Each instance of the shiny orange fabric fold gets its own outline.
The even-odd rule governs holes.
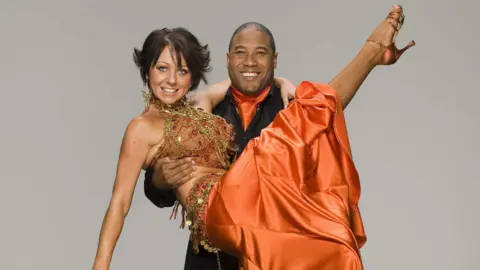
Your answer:
[[[285,109],[280,112],[270,126],[263,131],[260,137],[251,141],[236,162],[211,192],[206,212],[206,227],[210,240],[219,248],[240,258],[244,269],[281,270],[359,270],[363,268],[359,249],[367,241],[358,207],[360,192],[359,177],[354,165],[343,112],[335,91],[328,85],[309,82],[303,82],[298,86],[296,99]]]
[[[264,101],[268,94],[270,90],[270,86],[268,86],[257,95],[255,96],[250,96],[243,93],[237,89],[232,87],[232,94],[234,99],[237,104],[238,111],[241,117],[243,127],[246,132],[249,125],[254,117],[257,110],[257,105]]]

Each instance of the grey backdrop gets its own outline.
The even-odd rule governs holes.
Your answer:
[[[478,1],[462,1],[404,0],[398,3],[378,0],[358,1],[178,1],[40,1],[2,0],[0,7],[0,115],[1,119],[0,162],[0,269],[11,270],[78,270],[91,269],[102,219],[109,201],[121,138],[128,121],[142,111],[141,82],[131,57],[134,46],[140,46],[148,33],[155,28],[181,26],[188,28],[211,47],[214,70],[209,77],[212,83],[226,78],[225,54],[231,33],[241,23],[252,20],[260,21],[273,30],[279,49],[279,65],[275,74],[292,79],[296,83],[305,80],[328,82],[356,53],[374,27],[386,16],[392,4],[403,4],[407,19],[398,39],[399,47],[414,39],[418,43],[395,66],[378,68],[371,74],[346,112],[355,161],[362,181],[361,207],[369,240],[363,250],[366,269],[407,269],[468,270],[480,269],[478,254],[479,205],[478,201],[479,135],[478,53]],[[143,174],[137,186],[132,207],[115,253],[112,269],[182,269],[187,240],[187,230],[177,229],[181,220],[169,221],[170,210],[159,210],[143,196]]]

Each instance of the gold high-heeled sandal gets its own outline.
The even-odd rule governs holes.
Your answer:
[[[384,22],[387,22],[394,30],[394,34],[393,39],[390,45],[386,45],[385,43],[390,41],[385,41],[368,39],[367,42],[373,43],[379,45],[382,50],[382,56],[380,60],[380,65],[390,65],[396,63],[402,54],[410,48],[415,46],[415,41],[411,40],[404,48],[398,49],[395,44],[395,40],[396,36],[404,23],[405,17],[403,13],[403,8],[399,5],[394,5],[390,11]]]

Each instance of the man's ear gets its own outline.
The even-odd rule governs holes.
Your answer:
[[[226,54],[226,65],[227,69],[229,65],[229,58],[230,56],[228,52]]]
[[[273,60],[273,68],[276,69],[277,65],[278,52],[277,51],[274,55]]]

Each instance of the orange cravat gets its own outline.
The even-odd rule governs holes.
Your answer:
[[[247,95],[236,89],[232,87],[232,91],[233,97],[237,105],[238,111],[245,131],[253,119],[255,115],[257,109],[257,105],[264,101],[268,94],[271,86],[266,87],[266,88],[259,92],[259,94],[254,96]]]

